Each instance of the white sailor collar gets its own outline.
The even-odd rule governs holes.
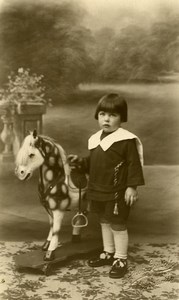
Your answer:
[[[139,155],[140,160],[142,165],[143,165],[143,147],[141,142],[139,138],[135,135],[127,130],[122,128],[118,128],[117,130],[103,138],[104,139],[100,140],[101,135],[103,131],[101,130],[91,136],[88,141],[88,149],[91,150],[95,148],[100,145],[100,146],[103,150],[104,151],[108,150],[112,145],[114,143],[119,141],[131,139],[135,139],[136,140],[136,144]]]

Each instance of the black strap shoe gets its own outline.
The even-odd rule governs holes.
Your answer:
[[[116,260],[115,258],[111,269],[109,273],[109,277],[112,278],[121,278],[126,274],[127,270],[127,259],[121,259],[117,258]]]
[[[114,260],[113,255],[114,257],[114,253],[110,253],[103,251],[105,252],[102,252],[99,256],[88,261],[88,265],[91,267],[98,267],[106,265],[112,265]]]

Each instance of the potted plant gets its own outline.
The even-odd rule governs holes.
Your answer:
[[[16,112],[19,114],[37,113],[44,114],[46,111],[46,105],[51,101],[46,99],[45,98],[45,88],[42,83],[43,75],[31,74],[30,69],[18,68],[17,74],[13,73],[8,76],[8,83],[6,84],[6,88],[0,89],[0,108],[4,108],[16,107]]]
[[[42,83],[43,75],[31,74],[30,73],[30,69],[19,68],[18,71],[17,75],[13,74],[9,76],[8,77],[9,80],[7,85],[7,89],[9,93],[13,98],[14,103],[17,105],[17,113],[21,114],[22,113],[28,114],[29,112],[31,113],[35,113],[38,111],[37,110],[42,114],[46,112],[46,107],[47,101],[45,98],[45,88]]]
[[[0,112],[1,118],[4,124],[5,132],[5,137],[7,134],[7,126],[5,126],[5,122],[11,124],[11,132],[15,132],[15,134],[19,142],[19,146],[22,141],[27,130],[32,129],[35,125],[39,132],[43,131],[42,130],[42,115],[46,113],[46,107],[50,101],[45,99],[45,88],[42,83],[44,75],[31,74],[30,69],[18,68],[17,74],[13,73],[8,76],[8,81],[5,87],[0,90]],[[5,144],[4,139],[1,138]]]

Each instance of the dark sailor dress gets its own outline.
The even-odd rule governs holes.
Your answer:
[[[89,146],[90,154],[88,158],[86,158],[84,162],[89,173],[89,180],[87,192],[87,200],[91,202],[92,211],[97,213],[112,223],[117,224],[125,224],[131,207],[125,203],[124,196],[127,187],[136,187],[144,184],[144,180],[141,161],[140,160],[143,154],[141,141],[136,136],[126,130],[119,128],[115,133],[106,134],[101,131],[94,135],[93,135],[91,140],[89,140]],[[114,207],[117,202],[117,214],[114,214]]]

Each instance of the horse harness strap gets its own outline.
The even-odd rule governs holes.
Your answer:
[[[40,195],[43,201],[45,201],[45,199],[50,193],[50,192],[55,186],[58,182],[61,176],[60,172],[58,175],[52,182],[49,186],[45,192],[44,189],[43,177],[42,172],[42,167],[40,167],[40,192],[39,190],[40,194]]]
[[[39,195],[43,203],[44,202],[45,202],[46,197],[50,194],[50,192],[58,182],[60,178],[61,174],[59,173],[58,175],[52,182],[49,186],[46,191],[44,191],[45,187],[44,188],[43,178],[42,169],[42,165],[40,168],[40,185],[39,194],[41,195]],[[41,154],[45,161],[45,159],[46,159],[44,151],[42,148],[42,140],[40,140],[38,145],[36,145],[37,149],[39,150]]]

